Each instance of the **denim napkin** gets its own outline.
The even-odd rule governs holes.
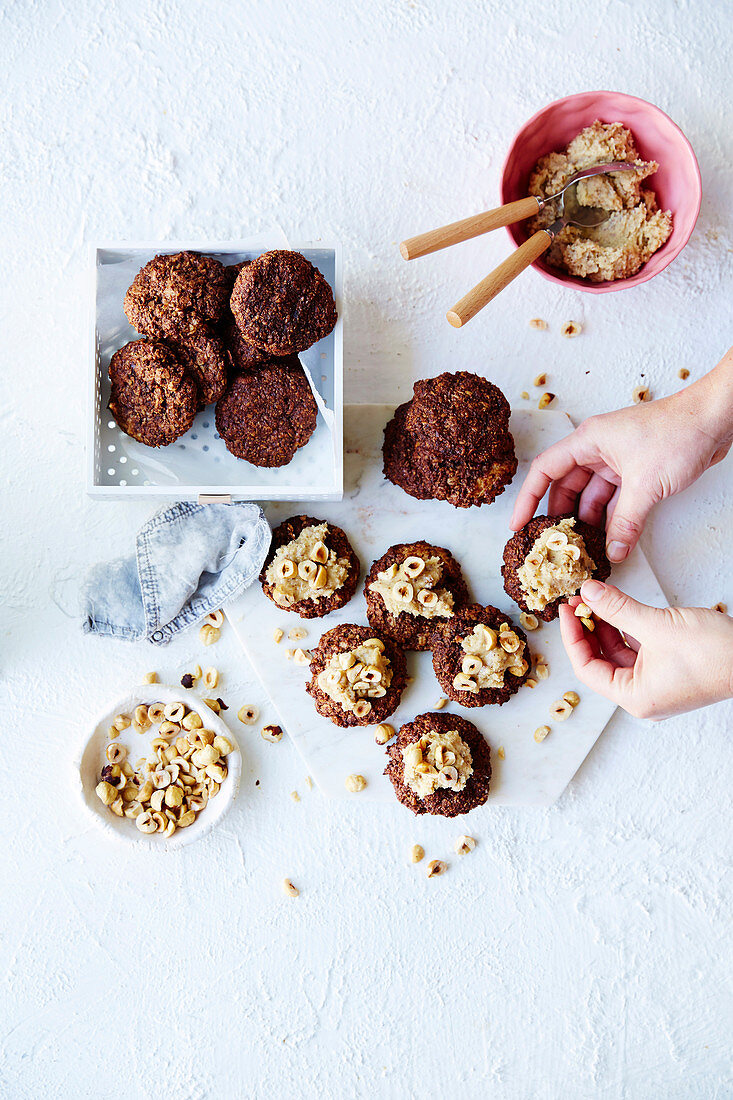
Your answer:
[[[259,575],[271,542],[271,529],[260,507],[249,503],[178,504],[160,510],[138,531],[135,556],[94,566],[87,578],[83,599],[85,632],[134,640],[145,637],[153,644],[166,645],[176,633],[194,624],[248,587]]]

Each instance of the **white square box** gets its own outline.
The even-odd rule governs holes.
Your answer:
[[[279,234],[269,234],[255,240],[239,241],[99,243],[90,248],[93,270],[90,380],[86,466],[87,493],[100,499],[147,498],[166,500],[196,500],[202,496],[224,496],[236,500],[341,500],[343,493],[343,368],[342,257],[340,244],[290,244]],[[273,248],[291,248],[301,253],[323,273],[333,290],[340,318],[331,334],[300,355],[319,407],[316,431],[286,467],[259,468],[230,454],[216,432],[213,405],[199,412],[190,431],[168,447],[150,448],[130,438],[116,425],[107,408],[110,395],[108,368],[112,353],[137,336],[122,310],[125,293],[140,268],[156,255],[189,250],[212,255],[226,265],[253,258]]]

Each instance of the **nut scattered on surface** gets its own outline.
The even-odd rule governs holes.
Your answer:
[[[521,626],[528,631],[533,631],[539,629],[539,619],[533,613],[521,612],[519,617]]]
[[[548,326],[547,322],[541,318],[532,318],[529,322],[530,327],[537,330],[546,330]]]
[[[534,670],[536,678],[539,680],[544,680],[548,679],[550,673],[549,671],[549,667],[542,658],[537,658]]]
[[[220,699],[216,698],[204,698],[204,702],[214,713],[219,714],[221,709]]]
[[[690,371],[686,368],[680,368],[678,372],[678,377],[683,380],[689,379]]]
[[[593,632],[595,629],[595,621],[585,616],[580,618],[583,625],[589,632]]]
[[[476,841],[473,837],[466,835],[462,835],[455,841],[454,848],[457,854],[462,855],[468,854],[476,848]]]
[[[305,779],[305,783],[308,789],[311,790],[313,789],[313,782],[312,778],[309,774]]]
[[[265,725],[261,731],[261,736],[264,740],[275,743],[283,739],[283,731],[281,727],[277,725]]]
[[[120,732],[130,727],[131,723],[129,716],[123,714],[119,714],[114,718],[113,725]]]
[[[719,602],[713,605],[711,609],[722,614],[727,614],[728,609],[726,604],[722,602]]]
[[[206,647],[217,642],[220,636],[220,630],[216,627],[208,623],[204,623],[201,627],[199,633],[199,638]]]
[[[253,705],[243,705],[238,712],[238,718],[242,723],[251,725],[256,722],[259,716],[259,711],[257,707]]]
[[[282,886],[283,890],[286,895],[294,898],[299,896],[299,891],[298,889],[289,878],[283,879]]]
[[[357,793],[365,789],[367,785],[367,781],[364,776],[357,774],[350,774],[345,781],[345,786],[348,791],[352,793]]]
[[[545,387],[547,380],[547,376],[544,372],[535,376],[533,380],[533,386],[538,387]]]
[[[297,790],[294,790],[290,792],[291,799],[295,802],[301,802],[300,796]]]
[[[529,400],[530,396],[530,394],[526,391],[521,391],[520,396],[521,399],[525,400]]]
[[[204,624],[213,626],[215,628],[221,628],[224,622],[224,614],[222,610],[217,610],[207,615],[204,620]]]
[[[418,863],[424,858],[425,852],[423,847],[418,844],[414,844],[410,851],[410,858],[412,863]]]
[[[386,744],[395,734],[394,728],[390,725],[386,723],[382,723],[375,727],[374,739],[377,744],[382,745]]]
[[[556,721],[565,721],[572,713],[573,707],[569,702],[564,699],[554,702],[550,707],[550,713],[552,718]]]
[[[580,697],[577,692],[571,690],[564,693],[562,697],[564,701],[568,703],[573,709],[578,705],[580,701]]]
[[[550,406],[555,398],[555,394],[546,392],[540,397],[538,404],[538,408],[542,410]]]
[[[632,393],[632,399],[635,404],[650,401],[651,397],[650,389],[645,386],[637,386]]]
[[[533,677],[528,677],[525,681],[525,686],[529,687],[530,689],[534,689],[537,685],[537,680]]]
[[[575,607],[574,611],[575,617],[592,617],[592,611],[585,603],[581,602]]]
[[[498,750],[497,751],[497,755],[500,760],[504,760],[505,758],[505,750],[504,746],[499,746]]]
[[[582,326],[580,323],[573,321],[567,321],[561,327],[561,333],[564,337],[571,338],[579,335],[582,331]]]
[[[442,696],[434,705],[433,709],[438,710],[442,709],[447,705],[448,699]]]
[[[157,672],[149,672],[145,674],[143,679],[143,683],[148,684],[154,684],[158,682],[158,676]]]
[[[302,627],[293,627],[288,633],[288,637],[290,640],[297,641],[301,640],[307,637],[308,631]]]
[[[430,878],[442,875],[447,869],[447,864],[440,860],[431,860],[427,866],[427,877]]]
[[[293,662],[298,665],[303,666],[310,664],[310,653],[302,648],[296,648],[293,653]]]
[[[284,631],[280,628],[276,628],[273,632],[273,641],[278,645],[284,636]]]
[[[215,667],[211,666],[205,670],[203,677],[204,686],[208,689],[213,689],[218,685],[219,677],[219,672]]]
[[[534,739],[537,743],[541,743],[550,733],[550,727],[546,725],[542,725],[535,730],[534,735]]]

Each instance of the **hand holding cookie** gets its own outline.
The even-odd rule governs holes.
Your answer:
[[[574,511],[581,521],[594,526],[607,525],[607,555],[611,562],[622,562],[635,546],[654,505],[690,486],[706,469],[725,458],[733,438],[733,348],[717,367],[700,381],[667,398],[589,418],[570,435],[535,458],[518,496],[509,526],[516,532],[530,520],[549,487],[549,515]]]

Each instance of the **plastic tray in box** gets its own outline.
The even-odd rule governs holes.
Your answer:
[[[203,495],[229,495],[232,499],[283,500],[341,500],[343,489],[343,448],[342,444],[343,380],[342,262],[340,245],[292,245],[277,231],[247,240],[230,242],[169,242],[101,244],[92,247],[93,279],[93,318],[87,462],[87,490],[90,495],[103,498],[147,497],[171,500],[194,500]],[[316,431],[287,466],[273,469],[257,467],[230,454],[216,431],[213,405],[199,412],[191,429],[175,443],[163,448],[147,448],[119,430],[108,410],[110,387],[107,370],[113,352],[136,336],[123,311],[124,294],[139,269],[155,255],[188,249],[209,254],[228,265],[253,257],[273,248],[295,248],[320,270],[333,289],[340,317],[332,334],[300,355],[319,408]]]

